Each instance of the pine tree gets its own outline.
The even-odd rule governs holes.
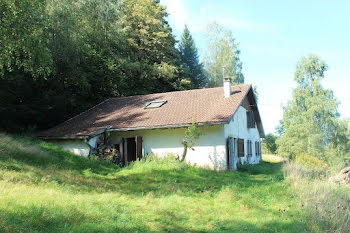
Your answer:
[[[179,46],[179,50],[182,61],[184,68],[185,78],[187,78],[190,82],[190,87],[193,88],[202,88],[206,86],[207,82],[203,70],[203,64],[199,62],[199,59],[198,52],[191,34],[187,26],[185,26],[181,39]]]

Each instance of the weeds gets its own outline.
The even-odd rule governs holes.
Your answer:
[[[308,224],[314,232],[340,232],[348,233],[350,228],[350,187],[342,186],[328,182],[328,172],[319,169],[319,166],[313,167],[309,164],[315,164],[314,159],[309,163],[305,163],[306,157],[301,160],[285,162],[284,169],[284,173],[290,183],[297,194],[299,195],[302,206],[308,218]],[[301,164],[302,160],[306,165]],[[320,165],[317,161],[316,164]]]

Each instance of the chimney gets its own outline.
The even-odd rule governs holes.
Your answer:
[[[224,97],[226,98],[230,96],[231,96],[231,79],[230,77],[226,77],[225,79],[224,77],[223,89],[224,87]]]

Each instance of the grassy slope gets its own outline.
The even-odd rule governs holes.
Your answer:
[[[150,162],[138,162],[127,168],[120,169],[111,164],[84,159],[63,151],[57,147],[47,143],[23,138],[15,138],[0,134],[0,231],[7,232],[163,232],[303,232],[306,227],[303,213],[298,210],[295,197],[283,179],[280,163],[266,161],[258,165],[239,172],[216,172],[193,167],[170,160],[154,160]]]

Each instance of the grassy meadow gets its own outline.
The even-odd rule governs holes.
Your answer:
[[[172,159],[159,159],[151,157],[145,161],[139,161],[126,168],[120,168],[110,163],[81,158],[48,143],[24,137],[15,137],[0,133],[0,232],[260,232],[308,232],[304,213],[300,210],[297,197],[284,179],[281,162],[273,159],[263,161],[259,165],[247,167],[237,172],[218,172],[191,166]]]

